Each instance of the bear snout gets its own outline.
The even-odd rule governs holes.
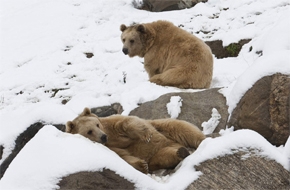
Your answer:
[[[128,52],[128,48],[123,48],[122,50],[125,55],[127,55],[129,51]]]
[[[106,143],[107,141],[107,135],[103,134],[101,137],[101,139],[102,143]]]

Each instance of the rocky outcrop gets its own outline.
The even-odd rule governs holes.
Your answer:
[[[228,125],[230,126],[234,126],[235,130],[242,129],[251,129],[257,132],[263,136],[271,143],[278,146],[286,143],[287,139],[290,135],[289,131],[290,127],[290,110],[289,106],[290,102],[290,77],[286,75],[280,74],[276,74],[271,76],[266,76],[257,81],[250,90],[248,90],[237,105],[233,111],[230,119]]]
[[[122,177],[118,175],[114,172],[110,170],[106,169],[102,170],[104,171],[98,172],[81,172],[69,175],[69,176],[63,178],[59,183],[60,190],[85,190],[83,189],[102,190],[115,189],[117,190],[124,189],[128,190],[133,189],[131,190],[135,189],[133,184],[127,180]]]
[[[224,96],[217,91],[220,89],[208,89],[203,91],[191,93],[171,93],[160,96],[159,98],[153,101],[147,102],[142,104],[137,108],[131,111],[129,115],[134,115],[146,119],[151,119],[170,118],[170,116],[167,112],[166,104],[170,102],[170,98],[173,96],[180,96],[182,99],[182,103],[181,112],[177,119],[184,120],[194,124],[202,130],[201,124],[206,121],[207,121],[211,118],[212,110],[215,107],[221,116],[220,121],[214,132],[218,132],[222,129],[225,129],[228,116],[228,109],[226,105],[226,101]]]
[[[202,174],[198,179],[188,186],[187,190],[206,189],[290,189],[290,172],[288,171],[275,161],[259,156],[255,152],[259,150],[252,150],[247,150],[247,152],[240,150],[235,153],[231,155],[227,155],[209,160],[202,163],[195,167],[196,170],[202,172]]]
[[[169,0],[171,1],[165,0],[143,0],[142,6],[140,8],[144,10],[155,12],[169,11],[174,10],[179,10],[187,8],[190,8],[196,5],[197,3],[202,2],[207,2],[207,0]]]

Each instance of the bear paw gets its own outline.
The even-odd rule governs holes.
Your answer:
[[[144,128],[142,135],[140,136],[140,140],[145,142],[148,143],[150,142],[153,135],[153,134],[152,130],[146,128],[145,130]]]
[[[189,151],[184,147],[182,147],[177,150],[177,155],[178,157],[183,159],[190,155]]]
[[[156,76],[156,75],[152,77],[148,80],[152,83],[154,83],[158,85],[162,85],[163,84],[161,80],[158,76]]]
[[[141,172],[147,174],[149,173],[149,167],[147,162],[143,160],[140,160],[135,163],[135,168]]]

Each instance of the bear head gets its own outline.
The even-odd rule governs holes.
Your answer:
[[[123,46],[122,50],[124,54],[129,56],[130,57],[138,56],[140,57],[144,57],[145,53],[146,53],[153,43],[154,38],[154,34],[151,29],[144,24],[134,24],[130,26],[127,27],[126,25],[122,24],[120,27],[121,33],[122,31],[121,37],[121,41],[122,39]]]
[[[103,144],[107,142],[107,136],[103,130],[104,128],[99,119],[95,114],[92,114],[90,109],[89,108],[85,108],[81,114],[72,121],[68,121],[66,124],[66,132],[68,133],[75,134],[79,134],[95,142],[101,143]]]

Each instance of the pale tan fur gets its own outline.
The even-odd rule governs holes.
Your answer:
[[[136,24],[128,27],[123,24],[119,27],[122,32],[121,39],[123,43],[123,52],[128,51],[126,52],[130,57],[137,56],[144,57],[144,66],[149,76],[150,81],[163,86],[174,86],[180,88],[209,88],[211,83],[213,71],[213,57],[210,49],[202,40],[167,21],[157,21],[152,23],[140,24]]]
[[[80,134],[88,138],[93,141],[101,143],[117,153],[118,155],[135,168],[140,171],[146,173],[160,169],[166,169],[173,168],[190,153],[185,147],[193,148],[197,148],[198,146],[205,137],[200,130],[193,125],[187,122],[172,119],[146,120],[133,116],[127,116],[117,115],[101,118],[98,117],[94,114],[92,114],[89,108],[85,108],[83,112],[76,118],[72,121],[68,121],[66,127],[66,132],[74,134]]]

